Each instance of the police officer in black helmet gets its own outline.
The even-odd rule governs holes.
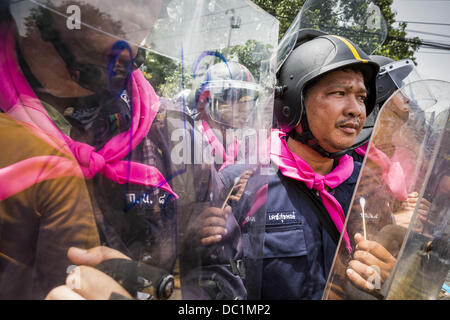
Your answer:
[[[327,279],[348,208],[361,165],[345,153],[356,147],[354,142],[361,130],[367,114],[374,108],[376,89],[375,81],[379,68],[365,53],[345,38],[315,32],[299,38],[298,45],[286,59],[278,74],[278,86],[274,112],[281,130],[275,130],[272,135],[271,163],[276,173],[269,177],[261,291],[261,299],[320,299]],[[393,267],[394,259],[378,243],[363,240],[360,235],[346,235],[347,244],[353,247],[358,243],[359,249],[350,265],[352,272],[349,276],[357,286],[365,288],[366,280],[373,270],[368,266],[379,263],[388,270]],[[232,210],[237,217],[250,216],[248,212],[238,212],[246,206],[238,206]],[[252,252],[252,248],[246,248],[244,242],[244,251]],[[370,253],[373,248],[377,249],[377,254]],[[370,263],[362,258],[370,256]],[[247,200],[244,195],[243,204]],[[387,259],[389,263],[382,264]]]
[[[361,165],[345,153],[359,146],[354,143],[363,126],[367,116],[374,110],[376,98],[376,77],[380,66],[350,41],[342,37],[315,32],[297,40],[297,46],[287,58],[279,71],[274,113],[280,129],[272,134],[271,160],[276,172],[269,180],[262,290],[262,299],[320,299],[329,273],[339,237],[343,231],[343,226]],[[348,277],[357,286],[369,291],[376,289],[366,287],[367,279],[375,271],[370,266],[379,265],[384,276],[393,266],[396,260],[377,242],[364,240],[360,234],[351,235],[344,232],[343,238],[349,249],[358,245],[358,250],[353,250],[353,259],[348,266]]]
[[[375,62],[371,61],[369,57],[346,39],[338,36],[321,36],[312,41],[308,41],[301,46],[302,50],[297,47],[283,64],[278,74],[279,85],[274,109],[278,122],[279,127],[295,139],[310,146],[321,155],[328,158],[337,158],[345,153],[341,151],[334,152],[326,150],[319,142],[312,132],[308,122],[308,117],[305,106],[305,99],[309,89],[328,73],[338,69],[354,67],[362,72],[367,93],[364,99],[365,109],[365,116],[369,115],[374,108],[376,97],[376,87],[375,78],[379,68]],[[302,133],[294,129],[301,125]],[[356,147],[352,144],[348,149]]]

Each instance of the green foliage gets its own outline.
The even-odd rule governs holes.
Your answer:
[[[253,0],[253,2],[272,15],[278,19],[280,23],[279,29],[280,27],[279,39],[281,39],[285,32],[286,32],[290,25],[297,15],[305,1],[306,0]]]
[[[398,39],[406,39],[406,31],[407,23],[399,23],[398,27],[394,29],[393,25],[395,21],[396,12],[391,9],[391,7],[393,0],[374,0],[374,3],[379,6],[386,21],[388,28],[388,36],[382,47],[378,48],[374,54],[390,57],[395,60],[409,58],[415,61],[414,53],[419,49],[420,43],[420,38],[413,38],[414,44],[412,41],[406,42]]]
[[[260,78],[260,72],[261,62],[271,56],[274,49],[271,45],[264,45],[254,40],[248,40],[245,45],[239,45],[233,46],[230,50],[230,54],[233,56],[237,56],[239,62],[247,67],[256,80]]]
[[[143,67],[141,69],[145,77],[152,85],[158,95],[166,97],[172,97],[179,93],[181,87],[189,88],[192,82],[192,76],[186,72],[182,75],[181,65],[169,58],[148,51],[146,57]]]
[[[192,75],[185,70],[183,75],[180,65],[173,60],[153,53],[149,53],[143,67],[144,74],[152,84],[159,95],[172,97],[180,91],[182,87],[186,88],[190,88],[192,81]],[[395,29],[394,27],[396,12],[391,9],[392,0],[372,0],[380,8],[388,26],[388,34],[386,42],[373,53],[393,58],[395,60],[409,58],[415,61],[414,54],[418,49],[421,42],[418,38],[412,39],[415,41],[404,41],[406,34],[405,30],[407,26],[406,23],[400,23]],[[220,51],[227,59],[233,59],[233,57],[248,68],[255,78],[261,80],[261,71],[265,71],[264,58],[269,57],[274,49],[269,46],[265,46],[253,40],[249,40],[245,45],[239,45]],[[280,31],[279,38],[280,40],[297,15],[306,0],[253,0],[253,2],[278,19],[280,23]],[[326,21],[331,24],[337,24],[337,21],[325,16],[318,16],[317,12],[327,12],[322,8],[315,8],[310,19],[311,24],[317,24],[319,20]],[[354,8],[347,8],[343,13],[343,20],[351,19],[350,16],[355,16]],[[357,8],[358,12],[363,12],[366,8]]]
[[[400,23],[397,28],[392,27],[395,21],[396,12],[391,9],[392,0],[373,0],[374,3],[380,8],[388,26],[388,34],[386,42],[373,53],[393,58],[395,60],[409,58],[415,61],[414,54],[418,49],[420,44],[420,40],[414,37],[413,41],[404,41],[406,34],[406,23]],[[280,40],[306,1],[304,0],[253,0],[253,2],[269,13],[276,17],[280,22],[280,32],[279,36]],[[355,14],[350,11],[346,12],[350,14]]]

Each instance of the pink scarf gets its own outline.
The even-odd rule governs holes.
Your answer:
[[[239,141],[235,137],[228,147],[228,154],[222,144],[216,136],[206,120],[204,120],[197,126],[200,130],[206,137],[208,142],[212,149],[212,154],[214,157],[217,151],[222,155],[224,161],[222,165],[219,169],[219,171],[223,170],[227,166],[234,163],[237,157],[239,151],[240,145]]]
[[[89,179],[100,173],[116,183],[123,184],[127,182],[147,186],[158,187],[169,192],[178,198],[157,168],[139,163],[121,160],[138,145],[147,134],[159,108],[159,100],[151,86],[139,70],[134,71],[131,77],[131,89],[133,117],[132,126],[129,130],[114,137],[100,150],[96,152],[93,147],[87,144],[75,141],[61,132],[52,121],[25,78],[19,66],[15,51],[15,38],[14,23],[10,25],[0,25],[0,34],[0,82],[2,86],[0,92],[0,108],[14,118],[41,130],[60,141],[58,149],[66,154],[73,153],[78,162],[85,177]],[[36,182],[35,175],[27,175],[31,177],[27,180],[26,175],[22,175],[21,187],[3,191],[3,197],[25,190]],[[0,181],[6,181],[17,178],[11,174],[18,171],[19,163],[2,169],[0,173]],[[42,159],[32,158],[25,163],[31,164],[36,170],[40,170],[37,164],[42,163]],[[42,179],[54,178],[58,175],[57,170],[53,173],[42,174]],[[2,189],[8,189],[8,185],[3,184]]]
[[[274,164],[278,166],[282,174],[287,177],[303,182],[310,189],[317,190],[325,208],[336,227],[338,231],[342,234],[345,221],[345,215],[339,202],[326,190],[325,186],[334,189],[350,177],[354,168],[353,160],[350,156],[346,155],[340,158],[338,166],[330,173],[324,176],[316,173],[304,160],[290,150],[284,138],[286,133],[276,130],[272,131],[271,146],[271,159]],[[343,236],[348,250],[351,252],[350,241],[346,230]]]
[[[63,177],[75,176],[82,177],[82,174],[78,167],[74,162],[67,158],[55,156],[39,156],[30,158],[0,169],[0,181],[2,181],[2,187],[0,190],[0,202],[16,194],[33,185],[46,180]]]
[[[408,196],[407,188],[411,183],[411,181],[407,181],[405,175],[403,168],[399,161],[392,161],[385,153],[380,150],[372,143],[367,154],[369,160],[375,163],[382,171],[382,178],[393,195],[397,199],[400,201],[406,201]],[[354,150],[360,155],[365,156],[368,147],[368,143]],[[401,150],[396,150],[393,159],[400,158],[407,159],[407,157],[398,156],[401,154]],[[404,161],[405,165],[410,162]],[[410,170],[408,171],[412,172],[415,170]],[[412,177],[410,180],[414,180]]]
[[[357,154],[363,157],[366,155],[367,149],[369,143],[368,142],[363,145],[353,150],[357,153]]]

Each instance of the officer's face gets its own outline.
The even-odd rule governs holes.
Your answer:
[[[360,132],[364,124],[366,117],[366,113],[364,101],[367,97],[367,92],[364,83],[363,75],[350,69],[346,69],[332,72],[324,77],[309,90],[305,99],[305,106],[309,125],[312,132],[319,142],[322,147],[329,152],[337,152],[351,147],[354,143],[355,139]]]
[[[25,58],[32,72],[41,84],[46,92],[58,97],[78,97],[90,95],[95,91],[102,90],[110,86],[122,88],[132,68],[132,59],[136,54],[138,45],[149,32],[160,12],[162,0],[128,0],[125,6],[121,0],[94,0],[90,1],[78,0],[52,0],[47,2],[45,7],[39,6],[30,1],[17,1],[11,4],[11,11],[18,27],[19,43]],[[63,58],[52,43],[43,40],[38,25],[42,25],[52,38],[55,30],[59,38],[64,45],[66,53]],[[131,55],[128,49],[112,52],[113,47],[120,40],[127,42],[131,48]],[[113,67],[113,73],[106,69],[110,61],[117,63]],[[71,55],[75,58],[78,65],[74,66]],[[72,63],[71,68],[66,67],[68,60]],[[51,28],[46,27],[51,22]],[[83,74],[85,79],[80,79]],[[88,85],[86,80],[91,81]]]
[[[238,128],[243,128],[247,120],[249,113],[252,107],[256,103],[253,101],[249,102],[235,101],[229,101],[229,102],[222,104],[218,109],[217,115],[220,120],[225,124],[231,127]]]

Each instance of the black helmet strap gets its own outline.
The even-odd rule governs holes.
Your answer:
[[[302,123],[302,133],[300,134],[294,129],[289,132],[288,135],[291,138],[304,144],[308,146],[317,152],[322,156],[327,158],[334,159],[338,158],[346,154],[349,150],[342,151],[335,153],[330,153],[321,147],[317,140],[309,129],[309,126],[306,130]]]
[[[351,150],[359,146],[352,147],[352,148],[341,151],[335,153],[331,153],[325,150],[319,143],[317,139],[313,134],[310,129],[307,118],[306,111],[304,106],[303,95],[301,101],[302,106],[303,106],[301,115],[300,122],[302,129],[302,133],[298,133],[295,128],[291,130],[288,134],[288,136],[299,142],[308,146],[317,152],[322,156],[332,159],[336,159],[341,157],[346,154]]]

